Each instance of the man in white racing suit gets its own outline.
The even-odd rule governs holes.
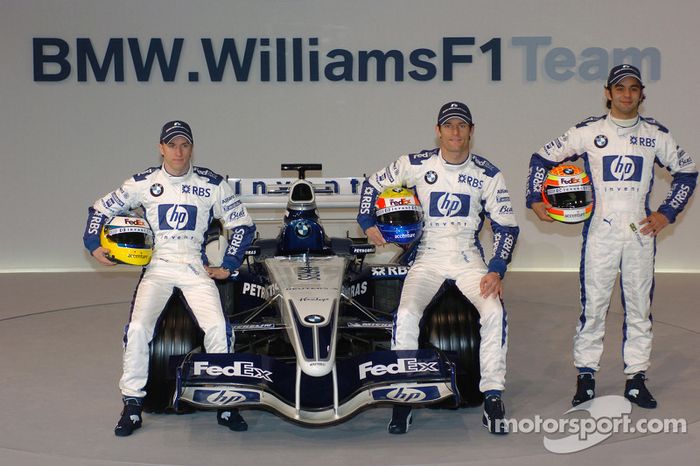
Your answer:
[[[423,207],[424,226],[416,257],[405,280],[396,318],[391,349],[418,349],[419,323],[425,309],[446,279],[454,280],[458,288],[479,312],[481,327],[480,363],[481,371],[480,390],[486,395],[484,424],[492,433],[506,433],[501,395],[505,381],[507,344],[506,313],[501,299],[502,281],[519,232],[503,174],[485,158],[470,152],[469,147],[474,125],[468,106],[460,102],[449,102],[440,109],[435,130],[440,142],[440,148],[402,156],[388,167],[368,177],[363,184],[358,222],[372,244],[381,245],[386,242],[376,225],[374,207],[377,196],[385,188],[402,186],[413,187]],[[406,433],[411,421],[411,408],[396,405],[388,428],[390,433]],[[479,239],[485,216],[489,218],[494,235],[493,255],[487,266]]]
[[[647,388],[645,371],[649,368],[652,342],[652,320],[650,312],[654,283],[655,237],[664,227],[673,222],[686,205],[694,190],[698,173],[694,161],[676,142],[667,129],[656,120],[639,115],[638,108],[644,97],[641,75],[636,67],[624,63],[611,69],[604,91],[610,111],[607,115],[589,118],[568,130],[564,135],[547,144],[531,157],[527,188],[527,204],[541,220],[551,222],[542,201],[541,188],[548,170],[561,163],[582,158],[593,186],[594,208],[592,215],[584,224],[580,269],[581,313],[574,340],[574,363],[578,371],[577,390],[572,402],[574,406],[595,397],[594,373],[598,370],[603,348],[605,319],[616,277],[619,269],[624,312],[623,345],[624,372],[627,378],[624,396],[643,408],[655,408],[657,403]],[[673,177],[668,196],[655,213],[648,206],[654,177],[654,162],[667,169]]]
[[[241,265],[246,249],[253,239],[255,227],[246,209],[224,178],[208,169],[192,166],[193,137],[189,125],[182,121],[170,121],[161,130],[160,150],[163,160],[162,166],[150,168],[127,179],[120,188],[97,200],[90,209],[84,237],[85,246],[97,261],[105,265],[114,265],[107,256],[108,250],[100,245],[100,232],[104,223],[114,216],[142,206],[154,235],[154,249],[151,261],[144,270],[134,295],[129,322],[124,336],[123,373],[119,384],[125,406],[115,430],[116,436],[127,436],[141,426],[141,413],[149,367],[149,347],[159,318],[175,287],[181,290],[193,317],[204,333],[204,347],[207,352],[216,353],[230,352],[233,344],[232,330],[222,310],[219,294],[213,279],[225,279]],[[224,227],[233,231],[221,267],[209,267],[204,252],[204,236],[212,219],[220,219]],[[235,430],[244,430],[248,426],[236,410],[223,410],[218,413],[219,423]]]

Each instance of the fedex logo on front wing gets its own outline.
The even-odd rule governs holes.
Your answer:
[[[232,377],[232,376],[257,378],[272,382],[272,372],[254,366],[253,362],[239,361],[234,362],[233,365],[223,367],[215,365],[210,365],[208,361],[194,361],[193,376],[200,376],[206,374],[213,377],[224,376]]]
[[[469,215],[470,205],[470,195],[459,193],[431,192],[430,195],[429,216],[434,217],[466,217]]]
[[[398,358],[396,363],[385,365],[380,364],[374,365],[372,360],[359,365],[359,379],[364,380],[368,375],[375,376],[380,376],[388,374],[410,373],[421,372],[439,372],[438,364],[436,361],[426,362],[421,362],[414,358]]]
[[[608,155],[603,157],[603,181],[633,181],[637,182],[641,181],[643,166],[643,157],[634,155]]]

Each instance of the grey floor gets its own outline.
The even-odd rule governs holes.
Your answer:
[[[385,431],[389,408],[371,409],[336,427],[312,430],[290,424],[266,412],[246,411],[250,431],[238,434],[216,425],[213,413],[202,412],[191,415],[144,415],[144,427],[129,438],[115,438],[112,430],[121,406],[116,384],[120,374],[121,336],[137,275],[135,273],[0,274],[0,343],[3,356],[0,360],[0,465],[250,465],[465,465],[634,464],[693,464],[700,452],[700,314],[700,275],[657,274],[654,313],[654,352],[649,384],[660,405],[655,411],[633,409],[631,419],[685,419],[688,433],[647,435],[619,433],[586,450],[566,455],[552,454],[543,447],[543,433],[516,433],[503,437],[491,436],[480,424],[481,410],[418,410],[412,430],[405,436],[390,436]],[[509,418],[566,418],[575,378],[571,360],[571,341],[578,312],[577,273],[522,273],[507,276],[505,301],[509,312],[510,344],[506,401]],[[610,309],[603,366],[598,376],[598,395],[620,395],[624,384],[620,351],[622,315],[618,292]]]

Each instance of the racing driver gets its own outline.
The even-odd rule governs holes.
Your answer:
[[[624,397],[643,408],[655,408],[658,404],[647,388],[645,371],[649,368],[652,342],[652,319],[650,311],[654,282],[655,238],[669,223],[673,223],[688,202],[695,188],[698,172],[692,157],[679,147],[667,128],[655,120],[639,115],[639,106],[645,97],[640,71],[632,65],[622,64],[611,68],[604,90],[609,114],[597,117],[591,117],[571,128],[562,136],[547,144],[531,156],[527,186],[526,203],[542,221],[552,222],[542,201],[541,186],[548,170],[561,163],[582,158],[593,185],[594,211],[583,227],[580,269],[580,287],[582,311],[577,325],[573,351],[575,366],[578,370],[577,389],[572,401],[575,406],[595,397],[595,374],[599,369],[603,346],[605,320],[615,279],[620,269],[624,317],[622,350],[626,380]],[[654,177],[654,162],[665,168],[672,174],[671,190],[656,212],[652,212],[648,204]]]
[[[108,266],[115,265],[108,257],[108,250],[100,245],[100,229],[109,218],[141,206],[154,234],[153,258],[144,270],[136,289],[129,320],[124,337],[123,372],[119,385],[123,399],[124,407],[115,430],[116,436],[127,436],[142,425],[141,415],[149,364],[149,346],[158,319],[176,286],[181,290],[196,321],[204,332],[204,344],[206,352],[217,353],[231,352],[233,342],[232,330],[223,313],[219,295],[213,279],[225,279],[242,264],[244,253],[254,236],[255,226],[246,209],[224,178],[208,169],[192,166],[193,138],[191,128],[185,121],[166,122],[161,131],[159,148],[163,166],[150,168],[127,179],[120,188],[99,199],[90,207],[84,238],[85,246],[99,263]],[[209,267],[203,253],[204,234],[213,218],[221,219],[224,227],[233,231],[221,267]],[[218,423],[238,431],[247,430],[247,425],[237,410],[228,409],[217,412]]]
[[[480,389],[485,395],[483,423],[492,433],[506,434],[505,412],[501,396],[505,382],[507,343],[506,313],[501,299],[502,281],[519,232],[503,174],[485,158],[470,152],[470,142],[474,129],[471,112],[463,102],[448,102],[440,108],[434,132],[439,140],[439,148],[402,156],[390,165],[367,178],[363,184],[361,204],[357,220],[370,242],[378,246],[386,242],[378,228],[373,210],[377,195],[386,188],[404,186],[413,187],[424,209],[424,225],[415,260],[405,280],[396,317],[392,343],[393,350],[418,349],[419,324],[424,311],[445,280],[455,280],[457,287],[479,312],[481,328],[480,364],[481,372]],[[407,433],[413,416],[410,407],[395,405],[388,429],[393,434]],[[489,217],[493,233],[494,255],[486,265],[479,237],[485,215]]]

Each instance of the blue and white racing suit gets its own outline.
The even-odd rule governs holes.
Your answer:
[[[650,308],[654,285],[655,238],[640,234],[640,221],[650,215],[649,199],[654,177],[654,163],[667,168],[673,178],[668,195],[658,210],[673,222],[686,205],[694,190],[698,173],[693,158],[678,146],[666,128],[653,119],[640,117],[637,123],[630,127],[619,127],[607,116],[592,117],[571,128],[562,136],[547,144],[531,157],[527,188],[527,206],[542,200],[540,188],[548,170],[561,163],[582,158],[594,190],[594,209],[591,217],[584,223],[580,270],[580,286],[582,311],[574,340],[574,363],[577,368],[597,371],[602,353],[605,319],[615,279],[620,269],[624,313],[623,344],[624,373],[631,374],[648,369],[652,343],[652,323]]]
[[[386,168],[367,178],[363,184],[358,222],[364,230],[376,224],[374,209],[376,198],[385,188],[403,186],[414,187],[424,211],[424,227],[416,258],[405,280],[396,319],[392,344],[393,349],[418,349],[419,323],[425,309],[446,279],[455,280],[456,285],[480,313],[481,332],[480,361],[481,372],[480,391],[503,390],[505,381],[507,344],[506,313],[500,298],[493,296],[485,299],[480,296],[480,281],[487,272],[497,272],[503,278],[519,233],[503,174],[485,158],[472,153],[464,163],[457,165],[447,163],[440,154],[439,148],[414,154],[404,155]],[[494,237],[493,255],[487,266],[479,239],[485,216],[489,217]]]
[[[185,175],[177,177],[169,175],[162,167],[151,168],[130,178],[118,189],[97,200],[90,209],[83,242],[91,254],[100,244],[99,236],[102,226],[109,218],[143,206],[146,219],[154,233],[154,248],[152,260],[144,270],[134,295],[129,322],[125,329],[123,364],[123,375],[120,381],[121,393],[127,397],[142,397],[146,395],[144,389],[148,377],[149,347],[158,320],[175,286],[181,290],[197,323],[205,333],[204,341],[205,351],[213,353],[230,352],[233,342],[232,330],[223,313],[217,287],[204,268],[204,236],[212,219],[220,219],[224,227],[233,231],[222,265],[232,272],[240,266],[246,249],[253,239],[255,227],[247,211],[230,186],[222,177],[207,169],[192,166]]]

